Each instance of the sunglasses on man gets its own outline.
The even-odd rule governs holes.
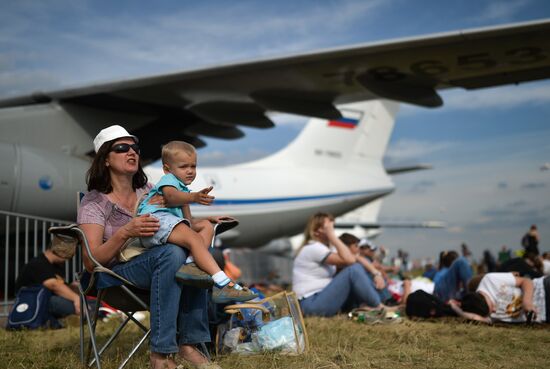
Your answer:
[[[135,144],[120,143],[122,144],[117,144],[112,146],[110,150],[116,153],[124,153],[129,152],[130,148],[135,151],[138,155],[140,154],[140,150],[139,145],[134,143]]]

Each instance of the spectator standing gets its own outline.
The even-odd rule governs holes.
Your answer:
[[[496,271],[496,262],[494,257],[488,249],[486,249],[483,254],[483,264],[487,273],[497,272]]]
[[[462,243],[461,246],[462,255],[471,265],[472,263],[472,254],[469,248],[466,243]]]
[[[501,265],[510,259],[511,259],[511,253],[509,249],[508,249],[506,245],[502,245],[501,250],[498,254],[498,264]]]
[[[538,248],[539,240],[540,242],[537,226],[533,224],[530,228],[528,232],[524,235],[521,241],[522,245],[525,250],[525,252],[529,252],[534,254],[538,256],[540,253]]]
[[[546,252],[542,254],[543,270],[544,275],[550,275],[550,252]]]

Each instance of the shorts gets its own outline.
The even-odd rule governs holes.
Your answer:
[[[141,242],[144,247],[149,248],[160,245],[166,244],[169,236],[176,225],[182,222],[189,226],[189,222],[187,219],[178,217],[170,213],[166,212],[157,212],[149,214],[158,219],[160,224],[160,228],[153,236],[149,237],[142,237]]]

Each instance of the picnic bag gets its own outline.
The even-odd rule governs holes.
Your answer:
[[[35,286],[23,287],[18,291],[14,304],[9,314],[6,329],[11,329],[13,330],[25,328],[30,329],[35,329],[48,326],[52,328],[59,328],[59,323],[56,318],[49,313],[48,308],[49,300],[52,294],[50,290],[40,284]]]
[[[231,352],[232,353],[249,354],[269,351],[273,351],[288,354],[299,354],[305,352],[308,346],[308,339],[299,303],[294,292],[283,291],[275,295],[259,300],[227,306],[223,309],[230,315],[228,322],[219,326],[216,337],[216,354]]]

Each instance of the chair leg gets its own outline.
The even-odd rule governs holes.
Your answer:
[[[200,350],[205,357],[210,361],[212,360],[211,355],[205,343],[203,342],[202,342],[198,345],[200,346]]]
[[[118,369],[122,369],[128,362],[133,356],[145,341],[148,337],[150,334],[151,330],[149,329],[144,335],[140,341],[134,347],[130,353],[127,357],[121,364],[118,368]]]
[[[84,365],[85,361],[84,360],[84,320],[85,314],[84,312],[87,308],[87,304],[88,303],[84,302],[85,298],[81,293],[79,297],[80,299],[80,306],[82,307],[80,313],[80,360],[82,365]]]
[[[90,344],[88,347],[88,353],[86,359],[88,361],[90,357],[90,352],[93,348],[94,355],[94,359],[88,362],[88,367],[90,367],[96,363],[97,368],[100,369],[101,365],[100,363],[100,359],[102,352],[100,349],[99,351],[96,338],[96,330],[97,324],[99,317],[99,308],[101,304],[102,299],[104,295],[104,290],[99,290],[96,299],[96,303],[93,316],[93,319],[89,320],[90,334]]]
[[[123,368],[133,356],[145,341],[150,334],[150,329],[144,326],[143,324],[133,317],[133,312],[129,313],[123,312],[126,316],[124,320],[118,327],[105,344],[97,351],[97,348],[94,348],[94,353],[97,352],[97,356],[89,362],[88,365],[90,367],[96,362],[98,362],[98,360],[105,351],[114,341],[117,338],[128,322],[133,321],[144,333],[143,337],[140,340],[134,347],[130,353],[125,359],[119,367],[119,369]],[[98,294],[97,303],[98,308],[104,296],[104,291]],[[129,293],[130,296],[142,305],[146,307],[142,301],[133,293]],[[98,317],[97,316],[97,310],[96,313],[96,317],[93,324],[94,334],[95,336],[95,329]]]
[[[86,318],[86,322],[88,326],[88,330],[90,334],[90,341],[87,358],[90,356],[90,349],[93,349],[97,369],[101,369],[101,364],[99,358],[95,337],[95,321],[93,323],[91,318],[88,306],[89,306],[87,301],[85,298],[84,292],[79,284],[78,288],[81,295],[81,301],[84,305],[81,305],[81,312],[83,310]],[[83,357],[83,351],[84,351],[83,347],[84,343],[83,333],[83,326],[81,332],[81,353]],[[95,317],[97,321],[99,305],[99,299],[98,299],[95,311]],[[91,367],[91,364],[87,365]]]
[[[103,345],[99,351],[99,355],[100,357],[103,353],[111,344],[118,336],[122,330],[127,324],[130,320],[131,319],[126,318],[119,326],[116,330],[111,336],[107,342]],[[94,361],[93,359],[89,364],[89,366],[93,365]]]
[[[148,330],[148,328],[143,325],[140,321],[133,317],[133,316],[135,312],[131,312],[129,313],[123,312],[127,317],[127,319],[131,319],[143,332],[147,332]]]

